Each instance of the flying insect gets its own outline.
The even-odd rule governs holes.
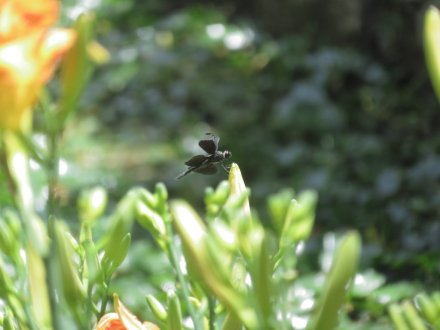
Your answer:
[[[223,164],[224,161],[232,156],[231,152],[227,150],[222,151],[218,150],[218,146],[220,138],[212,133],[206,133],[206,138],[199,141],[199,146],[208,154],[204,155],[196,155],[184,163],[189,167],[175,179],[179,179],[187,175],[192,172],[208,175],[215,174],[218,170],[216,165],[220,164],[225,171],[228,172],[228,168]]]

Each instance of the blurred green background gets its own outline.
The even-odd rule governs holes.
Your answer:
[[[200,152],[196,142],[208,131],[221,136],[220,148],[230,150],[252,192],[251,203],[264,213],[266,196],[286,187],[300,191],[311,188],[320,192],[314,233],[318,241],[323,233],[351,228],[360,230],[364,239],[364,268],[371,264],[391,280],[416,279],[432,284],[439,280],[440,218],[440,110],[429,80],[423,55],[422,36],[422,18],[429,2],[413,0],[264,1],[230,1],[103,0],[88,2],[64,1],[65,18],[74,16],[86,7],[92,7],[97,15],[96,33],[98,39],[111,53],[111,62],[97,69],[81,101],[81,106],[64,137],[62,149],[64,162],[61,194],[66,210],[74,206],[79,189],[98,184],[108,188],[115,201],[134,185],[142,185],[151,189],[156,182],[163,181],[169,189],[171,198],[183,197],[202,210],[204,189],[227,177],[221,170],[216,176],[191,175],[177,181],[173,179],[186,168],[183,163],[191,156]]]

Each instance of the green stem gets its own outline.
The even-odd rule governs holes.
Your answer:
[[[36,286],[35,284],[39,276],[44,275],[44,269],[40,259],[44,253],[44,243],[42,243],[42,234],[39,232],[35,232],[37,217],[34,210],[33,194],[29,176],[29,160],[27,151],[24,147],[19,135],[23,134],[12,131],[4,131],[2,137],[4,142],[5,152],[4,166],[9,180],[11,191],[14,197],[15,204],[19,212],[23,225],[25,241],[24,243],[27,247],[26,253],[28,270],[26,277],[29,288],[30,295],[26,297],[23,307],[27,318],[29,319],[28,324],[30,329],[37,329],[36,322],[45,327],[50,320],[50,315],[53,315],[45,305],[47,296],[47,288],[43,285]],[[34,303],[37,296],[41,304],[37,308]],[[34,252],[31,258],[29,254],[30,250]],[[31,303],[26,300],[30,298]]]
[[[48,165],[47,164],[47,159],[43,156],[43,152],[39,146],[37,144],[33,143],[32,139],[30,138],[22,132],[17,132],[17,136],[24,147],[31,157],[40,164],[44,166]]]
[[[109,287],[110,279],[106,279],[105,286],[105,293],[103,296],[101,307],[99,315],[99,318],[103,316],[106,310],[107,305],[108,303],[109,291]]]
[[[57,302],[55,289],[54,285],[55,281],[54,275],[55,259],[55,252],[52,247],[51,249],[50,247],[48,256],[44,260],[45,267],[47,272],[47,284],[49,296],[49,300],[52,318],[52,324],[54,329],[58,329],[59,325],[58,310],[58,306]],[[48,220],[47,228],[48,230],[48,234],[49,238],[54,238],[54,226],[55,220],[51,215]]]
[[[288,308],[289,299],[288,298],[289,292],[288,288],[290,283],[282,275],[281,277],[282,279],[277,284],[276,289],[278,299],[277,303],[279,304],[280,315],[280,319],[279,326],[280,330],[285,330],[289,329]],[[288,272],[291,267],[286,266],[286,261],[285,259],[280,262],[278,271],[282,274]]]
[[[49,217],[55,215],[56,209],[56,189],[58,182],[59,178],[59,174],[58,167],[59,159],[57,139],[58,134],[54,133],[50,135],[48,143],[49,153],[49,160],[47,168],[48,184],[48,193],[47,210]]]
[[[280,300],[281,318],[281,322],[282,330],[287,329],[288,329],[288,326],[287,325],[289,320],[288,319],[287,314],[288,316],[288,310],[287,312],[288,306],[288,300],[287,298],[289,290],[284,290],[280,292]],[[287,288],[287,283],[286,286]]]
[[[47,212],[48,218],[47,226],[49,239],[52,242],[55,236],[54,229],[55,224],[56,202],[56,196],[55,192],[58,181],[58,157],[57,136],[56,132],[49,135],[48,147],[49,155],[46,169],[48,180],[48,189]],[[45,260],[45,264],[47,271],[47,283],[49,294],[49,298],[52,314],[52,323],[54,328],[58,329],[60,325],[58,316],[59,312],[55,289],[55,282],[54,273],[56,265],[56,252],[53,247],[49,249],[49,253]]]
[[[177,254],[177,248],[174,242],[173,237],[173,232],[171,222],[167,221],[166,223],[167,229],[167,233],[169,233],[169,238],[167,241],[167,249],[169,253],[170,262],[175,270],[178,281],[182,288],[183,298],[186,305],[189,313],[194,325],[194,330],[200,330],[203,328],[199,319],[199,317],[195,311],[193,306],[190,300],[190,292],[188,284],[181,270],[178,259]]]
[[[208,294],[208,299],[209,317],[209,329],[211,330],[215,330],[215,299],[212,295]]]

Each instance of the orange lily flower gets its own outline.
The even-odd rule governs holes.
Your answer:
[[[68,29],[51,29],[58,16],[59,8],[58,2],[54,0],[35,0],[31,1],[17,0],[0,0],[0,128],[19,129],[36,100],[41,89],[52,76],[58,59],[72,46],[75,40],[75,31]]]
[[[118,298],[117,294],[114,294],[114,306],[117,313],[108,313],[102,316],[95,328],[95,330],[160,330],[160,328],[155,324],[147,321],[142,323],[126,308]]]

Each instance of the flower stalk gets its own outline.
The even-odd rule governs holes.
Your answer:
[[[168,251],[170,261],[176,273],[176,276],[179,283],[181,285],[184,303],[188,309],[188,313],[193,321],[194,327],[195,330],[201,330],[203,329],[201,321],[199,316],[196,312],[190,300],[190,291],[188,283],[181,269],[178,257],[178,249],[173,238],[173,231],[172,226],[170,221],[166,221],[166,227],[169,238],[166,242],[166,250]]]

